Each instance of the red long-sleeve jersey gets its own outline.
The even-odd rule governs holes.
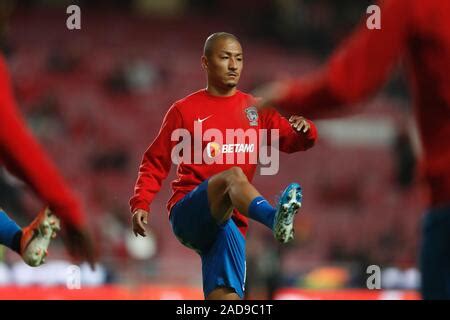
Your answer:
[[[279,139],[279,150],[288,153],[307,149],[312,147],[317,137],[317,130],[312,122],[308,133],[297,133],[286,119],[273,110],[265,110],[258,113],[253,106],[256,100],[250,95],[238,91],[231,97],[219,97],[210,95],[206,90],[200,90],[173,104],[165,116],[164,120],[158,135],[145,153],[140,167],[134,195],[130,201],[131,211],[142,209],[148,211],[153,198],[160,189],[162,181],[168,175],[174,156],[173,150],[177,150],[180,141],[186,143],[180,159],[177,168],[177,179],[172,182],[173,193],[167,205],[169,213],[173,205],[202,182],[214,175],[235,166],[239,166],[250,181],[254,177],[258,161],[253,161],[259,152],[259,144],[263,143],[262,139],[253,140],[251,132],[259,133],[261,129],[278,129]],[[235,210],[233,217],[234,221],[245,236],[248,224],[247,218]],[[226,140],[227,130],[240,129],[250,134],[240,141],[236,136]],[[172,136],[174,132],[185,133],[180,140]],[[219,156],[223,163],[208,163],[209,158],[217,160]],[[272,136],[267,135],[269,144]],[[203,134],[199,135],[200,126]],[[222,142],[218,136],[223,136]],[[239,157],[243,160],[238,161]]]
[[[9,171],[24,181],[35,191],[42,201],[49,205],[53,212],[57,215],[66,223],[79,226],[85,223],[85,218],[83,214],[79,203],[67,185],[45,153],[26,126],[24,121],[20,115],[14,99],[5,61],[0,54],[0,164],[4,164]]]
[[[352,104],[368,96],[383,84],[394,64],[402,58],[407,69],[415,103],[415,115],[424,151],[422,162],[423,173],[430,186],[432,205],[450,204],[450,20],[448,16],[450,12],[450,1],[434,0],[386,0],[380,2],[381,14],[381,29],[369,30],[364,23],[340,46],[322,69],[315,73],[292,81],[285,95],[275,103],[282,110],[313,118],[324,117],[331,112],[351,110]]]

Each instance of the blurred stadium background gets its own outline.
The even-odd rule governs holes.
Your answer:
[[[128,201],[132,193],[141,156],[158,131],[163,115],[172,102],[204,86],[205,79],[199,63],[204,39],[213,32],[224,31],[236,34],[243,44],[246,60],[240,88],[247,92],[266,81],[307,72],[316,68],[365,14],[369,1],[297,0],[153,0],[111,1],[1,0],[0,5],[0,42],[11,72],[16,97],[29,125],[82,199],[95,233],[95,239],[101,253],[98,270],[93,273],[83,265],[81,269],[81,290],[66,290],[68,259],[60,239],[53,244],[47,264],[38,269],[28,268],[12,251],[0,249],[0,299],[20,298],[49,299],[57,298],[92,299],[202,299],[200,259],[176,240],[168,222],[165,205],[170,193],[169,182],[175,176],[173,171],[152,206],[150,222],[152,238],[137,240],[131,234]],[[320,139],[316,147],[301,155],[283,155],[278,176],[257,177],[254,184],[271,200],[282,186],[294,179],[302,183],[304,190],[304,206],[296,227],[296,239],[292,245],[279,247],[265,229],[254,223],[250,227],[248,239],[248,298],[317,299],[415,299],[420,279],[416,266],[420,218],[424,208],[424,189],[415,173],[417,145],[414,126],[410,119],[410,99],[400,76],[394,76],[384,90],[364,104],[363,112],[354,117],[318,122]],[[3,170],[0,174],[0,204],[24,226],[42,205],[26,187]],[[366,290],[366,267],[373,264],[382,268],[382,291]],[[81,8],[82,30],[69,31],[66,27],[66,6],[77,3]]]

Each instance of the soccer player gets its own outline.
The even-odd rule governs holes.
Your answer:
[[[422,161],[424,175],[428,182],[430,193],[430,208],[424,218],[421,251],[422,294],[425,299],[450,299],[450,94],[450,20],[448,16],[450,9],[450,1],[432,0],[425,1],[415,0],[386,0],[380,2],[381,22],[381,30],[368,30],[364,22],[331,57],[325,67],[307,76],[290,81],[274,83],[258,90],[263,98],[262,104],[274,105],[287,113],[299,113],[312,118],[325,117],[340,111],[356,110],[355,103],[366,98],[382,85],[393,67],[402,58],[408,70],[409,80],[415,102],[414,111],[424,151]]]
[[[27,183],[49,207],[42,210],[30,225],[22,229],[0,208],[0,243],[10,248],[20,254],[25,262],[32,266],[38,266],[44,263],[50,241],[56,234],[60,227],[59,216],[67,232],[64,240],[69,253],[77,260],[87,260],[93,268],[95,260],[94,251],[87,229],[85,217],[81,210],[80,204],[28,129],[18,111],[15,103],[5,62],[0,53],[0,164],[4,165],[9,171]]]
[[[254,175],[257,165],[249,160],[237,165],[231,161],[224,163],[216,162],[207,164],[205,158],[199,163],[188,161],[189,155],[199,153],[210,157],[230,155],[238,157],[243,153],[247,156],[256,151],[253,144],[221,144],[206,138],[202,138],[200,150],[196,150],[197,138],[188,145],[177,168],[178,179],[172,182],[173,194],[168,203],[169,216],[174,233],[181,243],[197,252],[202,259],[203,290],[206,299],[240,299],[244,297],[245,274],[245,238],[249,217],[267,226],[281,244],[293,239],[293,218],[301,204],[302,195],[300,186],[295,183],[290,184],[281,195],[276,208],[272,207],[261,195],[250,182]],[[291,117],[290,122],[272,109],[260,113],[254,108],[255,98],[236,89],[243,67],[243,52],[239,42],[235,36],[227,33],[215,33],[206,39],[201,64],[207,75],[207,87],[192,94],[174,103],[165,116],[159,134],[145,153],[140,167],[134,195],[130,200],[133,230],[136,235],[145,236],[145,227],[148,222],[149,207],[163,180],[169,172],[172,162],[172,151],[178,141],[172,141],[173,132],[179,130],[195,135],[196,126],[208,130],[225,136],[227,129],[253,130],[268,129],[279,129],[279,149],[284,152],[294,152],[308,149],[314,145],[317,135],[316,129],[313,123],[301,117]]]

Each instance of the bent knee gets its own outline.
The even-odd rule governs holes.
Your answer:
[[[221,189],[228,190],[231,186],[242,183],[248,183],[248,180],[242,169],[239,167],[232,167],[211,178],[209,184],[209,188],[208,190],[212,189],[216,189],[215,187],[211,187],[212,185],[216,186],[220,186]]]
[[[247,178],[243,171],[240,167],[233,167],[227,170],[227,178],[232,182],[244,180],[247,181]]]

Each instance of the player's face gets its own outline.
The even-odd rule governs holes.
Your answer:
[[[210,55],[204,62],[204,66],[208,73],[208,79],[211,84],[225,88],[232,88],[236,87],[239,81],[242,69],[243,69],[243,57],[242,48],[239,42],[233,39],[224,39],[216,42]]]

